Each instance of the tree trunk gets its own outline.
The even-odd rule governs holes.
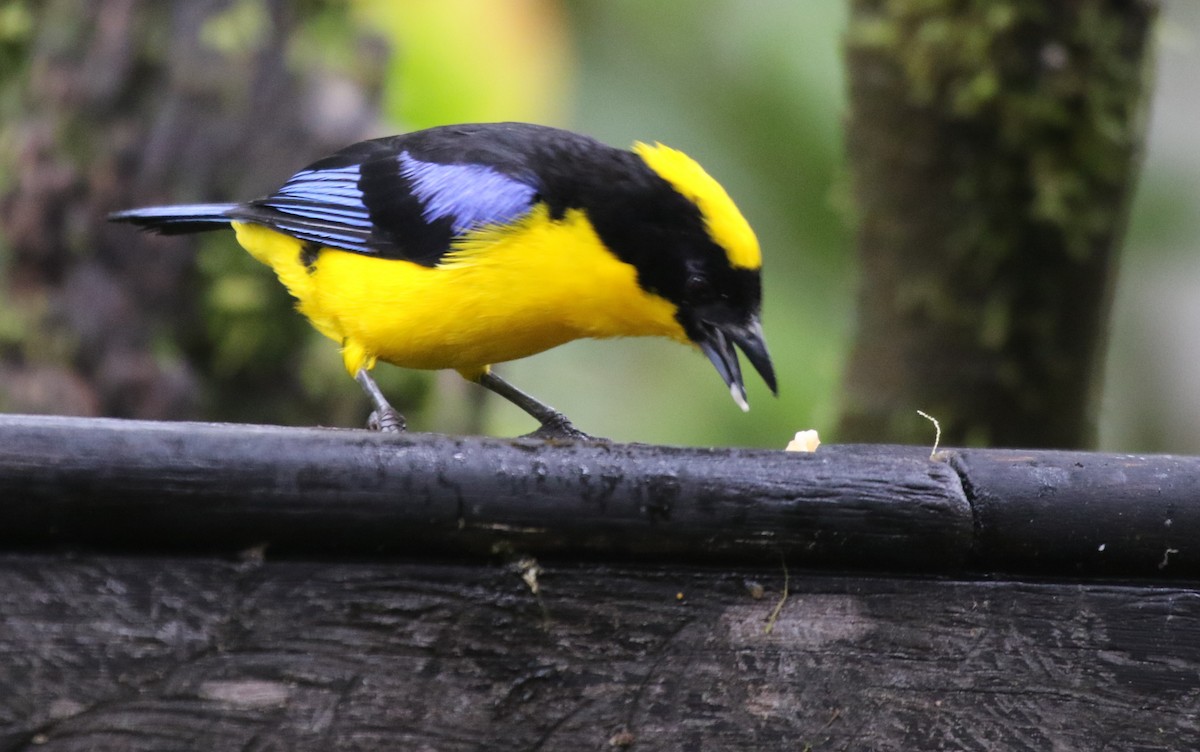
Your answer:
[[[323,13],[322,34],[351,25],[346,7],[326,3],[102,0],[86,3],[51,0],[6,3],[0,84],[0,175],[9,176],[0,187],[0,326],[0,410],[175,419],[211,414],[284,421],[304,396],[294,365],[309,331],[285,294],[228,240],[225,254],[209,254],[199,271],[193,253],[197,240],[156,238],[105,222],[107,212],[139,205],[251,198],[275,186],[301,165],[362,136],[374,120],[373,85],[332,76],[312,38],[301,36],[303,23]],[[377,47],[354,45],[360,78],[371,81],[384,60]]]
[[[1148,0],[1086,0],[1047,4],[1003,0],[912,4],[855,0],[847,45],[850,91],[848,147],[859,214],[858,249],[863,274],[857,339],[848,370],[840,440],[928,442],[929,428],[915,413],[919,408],[939,418],[948,444],[1075,448],[1092,443],[1100,372],[1117,255],[1134,186],[1147,97],[1151,30],[1157,4]]]

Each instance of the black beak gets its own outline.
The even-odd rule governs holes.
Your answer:
[[[772,364],[764,339],[760,321],[755,316],[747,324],[739,325],[701,323],[702,336],[697,340],[697,344],[708,357],[729,388],[734,401],[744,412],[749,409],[735,345],[742,351],[773,393],[777,395],[777,386]]]

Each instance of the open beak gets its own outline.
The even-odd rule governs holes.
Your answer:
[[[744,412],[749,409],[737,353],[734,344],[742,351],[773,393],[777,394],[777,386],[772,364],[764,339],[760,321],[755,317],[743,325],[702,323],[701,328],[704,335],[696,342],[710,360],[729,388],[733,400]]]

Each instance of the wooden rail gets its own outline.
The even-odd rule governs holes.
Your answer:
[[[396,438],[355,431],[0,416],[0,752],[278,750],[651,750],[1200,749],[1200,594],[1195,541],[1200,540],[1200,461],[1193,458],[952,449],[931,461],[925,449],[871,446],[822,447],[815,455],[409,435]]]
[[[729,449],[693,449],[599,443],[563,443],[413,434],[392,437],[363,431],[0,415],[0,544],[23,546],[69,545],[129,551],[233,551],[261,544],[282,555],[332,554],[368,557],[424,554],[492,556],[497,546],[543,556],[707,562],[787,562],[799,567],[897,572],[994,573],[1145,578],[1200,578],[1200,458],[1036,451],[944,450],[933,461],[922,447],[824,446],[815,454]]]

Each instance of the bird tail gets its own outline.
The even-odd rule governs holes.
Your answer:
[[[128,222],[142,229],[166,235],[185,234],[219,229],[223,226],[228,226],[231,220],[231,213],[238,208],[238,204],[229,203],[225,204],[195,204],[149,207],[116,212],[109,214],[108,219],[115,222]]]

